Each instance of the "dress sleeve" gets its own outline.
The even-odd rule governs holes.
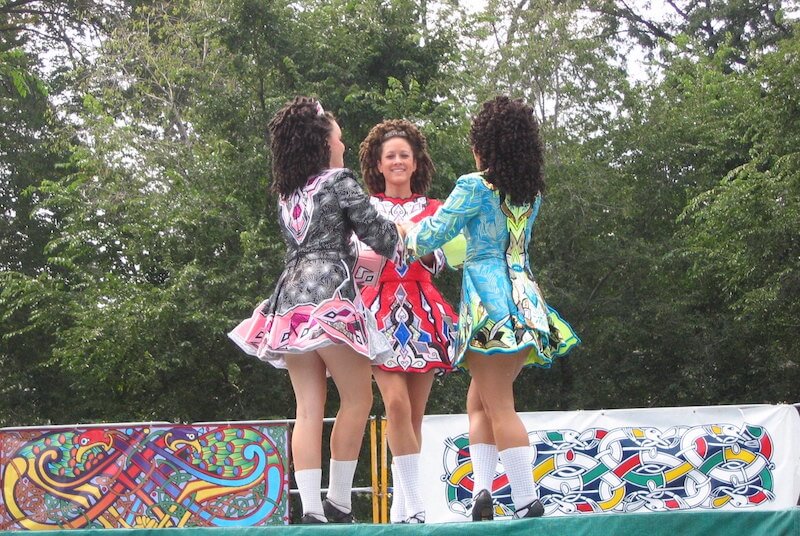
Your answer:
[[[334,187],[339,205],[357,237],[376,252],[382,256],[391,260],[400,261],[402,240],[401,242],[396,226],[393,222],[382,217],[372,205],[368,196],[356,181],[350,170],[341,172],[335,180]]]
[[[438,274],[443,269],[446,264],[446,258],[444,253],[441,248],[436,248],[431,255],[432,265],[427,264],[423,258],[418,259],[418,261],[422,266],[422,267],[433,275]],[[425,212],[428,212],[427,216],[433,215],[442,205],[442,203],[439,199],[428,198]]]
[[[485,189],[479,176],[465,176],[459,178],[454,189],[440,208],[431,216],[422,220],[407,233],[406,244],[411,257],[417,258],[433,251],[457,236],[468,220],[480,212],[482,194]]]

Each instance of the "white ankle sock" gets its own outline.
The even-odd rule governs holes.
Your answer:
[[[357,463],[357,460],[342,461],[331,459],[330,464],[329,486],[326,498],[342,511],[347,513],[351,512],[352,508],[351,500],[353,479]]]
[[[303,514],[312,514],[322,518],[324,517],[320,491],[321,485],[322,469],[307,469],[303,470],[295,471],[294,475],[300,496],[303,510]]]
[[[392,459],[396,465],[397,471],[400,476],[400,480],[405,504],[405,517],[407,518],[425,510],[424,503],[422,499],[419,480],[419,454],[409,454],[401,456],[396,456]]]
[[[477,443],[475,444],[470,444],[469,449],[472,465],[474,482],[472,496],[475,497],[481,490],[485,489],[492,493],[492,484],[494,479],[498,456],[499,455],[495,444]]]
[[[391,465],[392,479],[392,485],[393,489],[392,496],[392,502],[390,510],[390,523],[399,523],[405,521],[406,517],[404,496],[402,491],[403,487],[400,478],[400,474],[394,461]]]
[[[500,459],[508,476],[511,489],[511,497],[516,509],[520,509],[526,506],[537,498],[536,490],[532,472],[533,451],[530,446],[509,448],[499,452]]]

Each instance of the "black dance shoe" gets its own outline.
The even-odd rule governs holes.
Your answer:
[[[324,524],[327,522],[322,520],[319,516],[319,514],[315,515],[315,514],[308,513],[303,515],[300,521],[301,524]]]
[[[514,515],[514,519],[531,518],[535,518],[543,516],[544,512],[544,507],[539,499],[535,499],[530,503],[522,508],[516,511]]]
[[[494,514],[494,509],[493,500],[488,490],[483,489],[474,497],[472,505],[472,521],[489,521],[493,520]]]
[[[342,523],[347,524],[356,523],[352,512],[345,512],[336,507],[331,501],[326,498],[323,502],[323,510],[326,517],[330,523]]]
[[[400,523],[407,524],[425,524],[425,512],[423,511],[415,514],[407,518]]]

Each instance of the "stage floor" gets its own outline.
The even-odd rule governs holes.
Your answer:
[[[69,531],[70,536],[163,536],[163,530],[178,531],[184,536],[276,536],[280,533],[301,536],[333,536],[337,534],[352,536],[385,536],[391,534],[403,534],[407,536],[470,536],[489,535],[512,536],[534,535],[551,536],[692,536],[800,536],[800,507],[786,510],[771,511],[715,512],[674,512],[634,514],[601,514],[508,521],[414,525],[381,525],[377,524],[337,525],[307,525],[219,528],[139,529],[101,529]],[[64,536],[64,531],[38,531],[42,536],[57,534]],[[19,531],[0,532],[5,536],[20,535]]]

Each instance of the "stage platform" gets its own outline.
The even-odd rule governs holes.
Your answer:
[[[104,529],[57,531],[35,531],[38,536],[164,536],[165,532],[180,532],[180,536],[276,536],[280,534],[302,536],[333,536],[337,534],[352,536],[382,536],[401,534],[408,536],[477,536],[481,535],[522,536],[542,535],[547,536],[700,536],[800,536],[800,507],[776,511],[712,512],[681,512],[609,514],[558,517],[524,520],[471,523],[450,523],[415,525],[362,524],[350,525],[304,525],[220,528],[135,529]],[[19,536],[19,531],[0,532],[4,536]]]

